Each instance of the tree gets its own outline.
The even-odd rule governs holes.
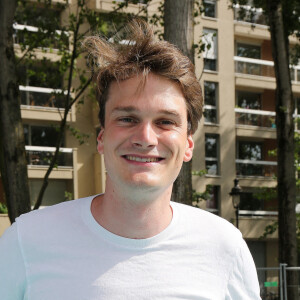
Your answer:
[[[194,0],[165,0],[164,5],[164,39],[174,44],[194,63],[194,47],[193,49],[194,42]],[[192,205],[192,161],[183,164],[181,171],[173,186],[172,199],[174,201]]]
[[[0,159],[1,178],[4,186],[10,221],[13,222],[18,215],[30,211],[30,202],[29,189],[27,177],[27,168],[24,137],[20,109],[20,105],[19,90],[16,78],[15,57],[14,55],[12,33],[13,33],[12,27],[15,10],[17,5],[17,1],[9,0],[0,0],[0,63],[1,67],[0,78]]]
[[[299,21],[300,7],[299,1],[295,0],[269,0],[265,1],[255,0],[253,2],[254,9],[260,7],[264,9],[271,36],[272,53],[274,62],[276,82],[276,117],[277,139],[277,152],[278,172],[277,176],[278,210],[279,246],[279,262],[286,263],[290,266],[297,266],[297,260],[296,212],[295,214],[296,199],[296,188],[294,158],[294,122],[293,118],[294,108],[294,103],[291,84],[290,71],[290,53],[289,36],[294,35],[299,39],[300,35],[300,25]],[[290,272],[287,274],[288,294],[288,299],[298,299],[297,290],[297,272]],[[231,1],[235,4],[245,5],[249,1],[243,0],[241,1]]]
[[[36,70],[32,63],[36,60],[36,48],[42,48],[44,52],[51,51],[55,46],[61,59],[55,63],[58,67],[60,74],[51,74],[55,77],[63,77],[61,91],[53,92],[53,96],[58,97],[64,104],[64,110],[60,124],[57,128],[57,137],[54,154],[51,158],[49,167],[45,174],[39,194],[34,204],[34,209],[38,209],[42,203],[44,194],[48,185],[49,177],[52,171],[56,167],[60,152],[60,147],[67,127],[73,135],[80,139],[80,143],[85,142],[81,139],[86,135],[81,133],[75,128],[68,126],[66,120],[71,107],[79,100],[83,103],[84,93],[91,82],[91,76],[86,76],[86,70],[78,67],[76,61],[84,56],[81,47],[82,38],[89,33],[99,32],[107,36],[116,34],[130,16],[118,12],[128,5],[128,0],[117,4],[112,12],[105,16],[88,8],[87,1],[79,0],[71,6],[77,8],[69,14],[68,20],[65,25],[61,27],[57,12],[65,7],[68,1],[61,3],[54,3],[50,0],[40,0],[34,3],[24,0],[20,0],[17,7],[17,1],[1,1],[1,9],[3,28],[1,37],[2,53],[10,53],[9,63],[2,64],[8,68],[2,68],[0,74],[3,86],[10,81],[10,92],[9,96],[11,100],[4,110],[1,105],[1,138],[1,143],[1,171],[5,189],[6,200],[11,222],[22,213],[28,212],[31,208],[28,185],[26,156],[22,122],[21,121],[19,91],[15,72],[16,66],[25,65],[27,74],[38,77],[41,82],[49,79],[46,74],[50,60],[45,57],[42,61],[45,70]],[[13,17],[22,24],[34,23],[33,25],[37,30],[33,33],[25,28],[22,32],[16,32],[15,36],[19,41],[18,43],[21,47],[21,54],[15,59],[12,40],[13,32],[12,27]],[[7,74],[14,76],[13,80],[9,81]],[[142,7],[138,14],[145,11],[146,7]],[[47,13],[42,15],[41,6]],[[111,26],[107,24],[112,22],[115,26]],[[5,99],[1,97],[1,104]],[[1,59],[7,57],[3,54]],[[16,128],[13,132],[10,128]],[[2,86],[1,90],[6,91]],[[3,147],[7,152],[2,151]]]
[[[277,139],[277,154],[278,162],[277,187],[279,203],[278,207],[279,243],[279,256],[280,262],[288,263],[288,266],[297,266],[297,246],[296,223],[296,215],[295,211],[296,203],[296,188],[294,158],[294,119],[293,121],[294,106],[289,67],[289,43],[288,38],[291,33],[286,23],[288,21],[285,9],[288,4],[278,0],[274,1],[267,0],[266,10],[270,27],[272,51],[274,62],[276,81],[276,117]],[[295,288],[288,288],[288,299],[298,299],[297,282],[297,273],[293,272],[288,272],[287,277],[287,284]]]

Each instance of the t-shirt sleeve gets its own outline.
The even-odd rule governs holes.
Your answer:
[[[24,262],[18,238],[17,226],[15,222],[12,226],[7,229],[0,239],[0,299],[13,300],[23,300],[24,298],[26,283],[26,273],[25,269]]]
[[[253,259],[249,250],[244,240],[242,240],[241,245],[237,250],[237,252],[231,275],[230,276],[227,287],[226,295],[225,300],[234,300],[238,299],[249,300],[261,300],[260,294],[260,290],[258,280],[257,273]]]

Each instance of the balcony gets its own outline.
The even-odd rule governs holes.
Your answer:
[[[236,121],[236,125],[253,126],[274,129],[276,128],[275,122],[276,114],[275,112],[259,110],[249,109],[239,108],[235,108]]]
[[[53,50],[57,51],[62,48],[69,47],[69,33],[65,31],[57,30],[48,34],[46,37],[45,33],[40,28],[33,26],[25,25],[14,23],[13,26],[14,31],[13,36],[13,43],[18,45],[21,44],[26,45],[30,43],[31,44],[30,40],[36,41],[37,39],[40,40],[40,44],[38,48],[45,50]],[[39,37],[40,34],[44,34],[42,38]],[[35,34],[38,37],[32,38]]]
[[[23,119],[49,120],[50,121],[60,121],[63,117],[65,109],[65,96],[66,92],[59,89],[44,88],[40,87],[26,86],[19,86],[21,97],[21,110]],[[75,122],[75,109],[76,108],[72,107],[68,116],[67,121],[70,122]]]
[[[252,8],[251,6],[247,5],[241,5],[237,4],[233,6],[234,14],[234,20],[238,22],[243,23],[259,25],[267,26],[266,20],[262,8]]]
[[[273,61],[269,61],[258,59],[244,57],[234,56],[235,68],[235,72],[239,74],[245,74],[253,76],[261,76],[275,78],[274,66],[274,62]]]
[[[53,156],[55,151],[55,147],[26,146],[25,146],[27,162],[28,164],[28,172],[29,178],[43,178]],[[49,178],[58,179],[74,179],[75,174],[75,170],[76,157],[77,153],[76,149],[68,148],[60,148],[58,159],[56,165],[51,174]]]
[[[236,168],[237,176],[242,177],[259,177],[271,179],[274,179],[277,173],[277,162],[275,161],[250,160],[248,159],[236,159]]]
[[[50,165],[51,159],[53,156],[55,151],[55,147],[50,147],[30,146],[25,146],[27,161],[28,165],[45,167]],[[73,166],[73,149],[69,148],[60,148],[58,159],[56,164],[58,169],[59,168],[65,168],[63,167],[72,168]]]
[[[274,63],[273,61],[269,61],[265,60],[250,58],[246,57],[234,56],[235,68],[235,72],[238,74],[245,74],[253,77],[260,76],[264,77],[275,78]],[[298,65],[296,66],[290,66],[290,69],[291,79],[293,83],[300,83],[300,66]]]

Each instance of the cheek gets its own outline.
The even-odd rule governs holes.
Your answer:
[[[187,138],[186,135],[182,134],[179,132],[174,132],[166,134],[165,134],[160,137],[163,144],[177,156],[181,156],[184,151],[185,151]]]

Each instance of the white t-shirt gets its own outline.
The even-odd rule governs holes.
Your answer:
[[[256,270],[250,253],[239,231],[227,221],[203,210],[176,203],[171,203],[173,210],[173,219],[167,228],[156,236],[145,239],[128,239],[111,233],[99,225],[92,216],[90,208],[93,196],[60,204],[20,216],[0,239],[0,299],[11,300],[78,300],[159,299],[217,299],[252,300],[260,299]]]

